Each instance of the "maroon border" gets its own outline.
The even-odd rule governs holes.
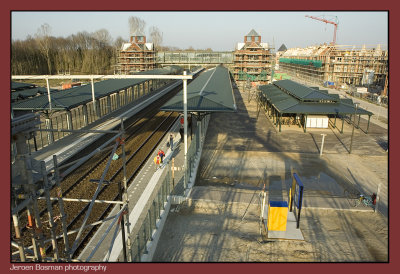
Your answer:
[[[399,59],[396,46],[391,47],[390,45],[399,45],[398,22],[399,15],[394,2],[386,3],[379,1],[365,1],[361,0],[351,1],[340,0],[336,1],[273,1],[247,2],[239,1],[235,2],[226,0],[220,1],[203,0],[199,1],[164,1],[158,0],[154,1],[110,1],[106,2],[73,0],[63,1],[32,1],[20,0],[1,4],[0,18],[3,37],[7,37],[8,41],[2,44],[2,57],[1,73],[3,92],[1,103],[1,123],[4,129],[8,128],[10,114],[9,93],[10,73],[10,10],[17,10],[144,10],[277,10],[281,11],[296,10],[373,10],[389,10],[389,42],[390,71],[391,75],[397,75],[398,67],[396,63]],[[246,273],[252,271],[285,273],[289,270],[295,272],[301,271],[326,273],[330,272],[337,273],[341,271],[366,271],[370,273],[393,272],[397,264],[398,228],[398,218],[392,216],[389,221],[390,227],[390,250],[389,254],[390,263],[367,264],[337,263],[313,263],[309,264],[287,263],[204,263],[197,264],[189,263],[153,263],[139,264],[107,263],[107,272],[115,272],[126,271],[125,273],[144,271],[150,274],[154,271],[183,272],[189,273],[210,271],[218,273]],[[390,122],[391,126],[389,131],[390,141],[390,156],[389,172],[390,200],[398,193],[398,183],[392,171],[396,169],[398,148],[396,143],[398,130],[391,117],[397,117],[398,107],[391,107],[398,102],[397,87],[397,76],[394,76],[390,84]],[[6,176],[1,180],[4,188],[1,195],[2,215],[6,220],[10,220],[9,215],[10,203],[9,192],[4,189],[9,189],[10,173],[9,155],[10,141],[8,135],[3,134],[1,138],[5,147],[1,159],[1,166]],[[1,227],[1,237],[5,243],[1,249],[0,270],[10,272],[9,253],[9,222]],[[391,203],[390,215],[397,215],[397,206]]]

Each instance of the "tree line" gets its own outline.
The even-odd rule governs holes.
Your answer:
[[[103,29],[93,33],[81,32],[69,36],[65,38],[61,37],[54,37],[45,32],[48,27],[45,23],[34,37],[29,36],[24,40],[13,40],[11,44],[11,71],[12,75],[37,74],[113,74],[116,63],[117,52],[120,48],[122,44],[122,38],[113,41],[107,30]]]
[[[33,36],[29,36],[24,40],[12,40],[11,45],[11,75],[43,75],[66,74],[113,74],[116,70],[115,68],[118,63],[118,53],[122,45],[125,41],[121,36],[114,40],[106,29],[101,29],[92,33],[84,31],[65,37],[55,37],[51,35],[51,26],[45,22],[37,31]],[[149,37],[156,50],[165,51],[180,51],[181,49],[174,47],[162,46],[163,34],[156,26],[149,27]],[[130,35],[139,34],[144,34],[146,22],[137,17],[131,16],[128,21]],[[195,50],[191,47],[181,51]],[[211,52],[211,48],[203,51]]]

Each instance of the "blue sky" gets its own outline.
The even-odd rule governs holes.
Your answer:
[[[128,11],[90,12],[59,12],[49,11],[45,12],[15,11],[11,13],[11,39],[24,39],[29,35],[34,35],[40,26],[46,23],[51,26],[51,36],[64,37],[83,31],[92,32],[102,29],[107,29],[114,40],[120,36],[125,40],[129,40],[129,31],[128,18],[133,15],[146,21],[146,35],[150,26],[157,26],[163,34],[163,45],[184,48],[192,47],[196,49],[211,48],[216,51],[229,51],[234,49],[236,43],[243,41],[243,37],[252,29],[256,30],[261,36],[262,42],[274,44],[277,50],[283,42],[288,48],[301,47],[332,42],[334,26],[304,16],[308,15],[325,18],[332,21],[337,18],[339,25],[337,33],[337,44],[362,46],[364,44],[371,47],[381,44],[385,50],[388,46],[388,13],[383,11],[361,12],[318,11],[308,12],[304,11],[282,12],[260,12],[256,11],[246,12],[161,12],[132,12]]]

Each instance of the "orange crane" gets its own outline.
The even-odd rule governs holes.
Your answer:
[[[325,19],[312,16],[307,15],[304,17],[309,17],[309,18],[321,21],[326,23],[333,24],[334,26],[334,33],[333,40],[332,44],[335,45],[336,43],[336,34],[338,23],[336,22],[329,21]]]

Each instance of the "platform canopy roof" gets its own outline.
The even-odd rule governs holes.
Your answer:
[[[352,99],[341,99],[338,94],[330,94],[324,90],[313,89],[289,80],[274,81],[273,84],[258,86],[262,96],[282,114],[299,114],[322,115],[326,115],[331,114],[335,115],[340,114],[354,114],[356,110]],[[358,107],[356,114],[363,115],[372,115],[372,113],[363,109]]]
[[[33,87],[35,88],[31,88],[15,91],[11,92],[11,101],[13,102],[18,100],[22,100],[35,96],[39,96],[45,94],[47,94],[47,88],[43,87]],[[52,93],[58,91],[57,89],[50,89],[51,94]]]
[[[16,82],[12,81],[11,84],[11,90],[21,90],[35,87],[35,85],[33,84],[28,83]]]
[[[51,95],[52,110],[67,110],[92,101],[92,88],[91,84],[75,87],[57,92]],[[146,81],[146,79],[109,79],[94,83],[95,98],[98,99],[114,93],[139,84]],[[48,96],[46,95],[39,96],[19,102],[12,103],[12,109],[15,110],[50,110]],[[138,73],[138,74],[159,75],[175,74],[180,70],[175,66],[158,69]]]
[[[216,68],[210,69],[204,72],[190,83],[187,88],[187,108],[188,112],[236,112],[237,110],[236,104],[233,93],[230,74],[228,69],[222,66],[217,66]],[[166,111],[174,111],[183,112],[183,90],[182,90],[161,107],[161,110]]]

